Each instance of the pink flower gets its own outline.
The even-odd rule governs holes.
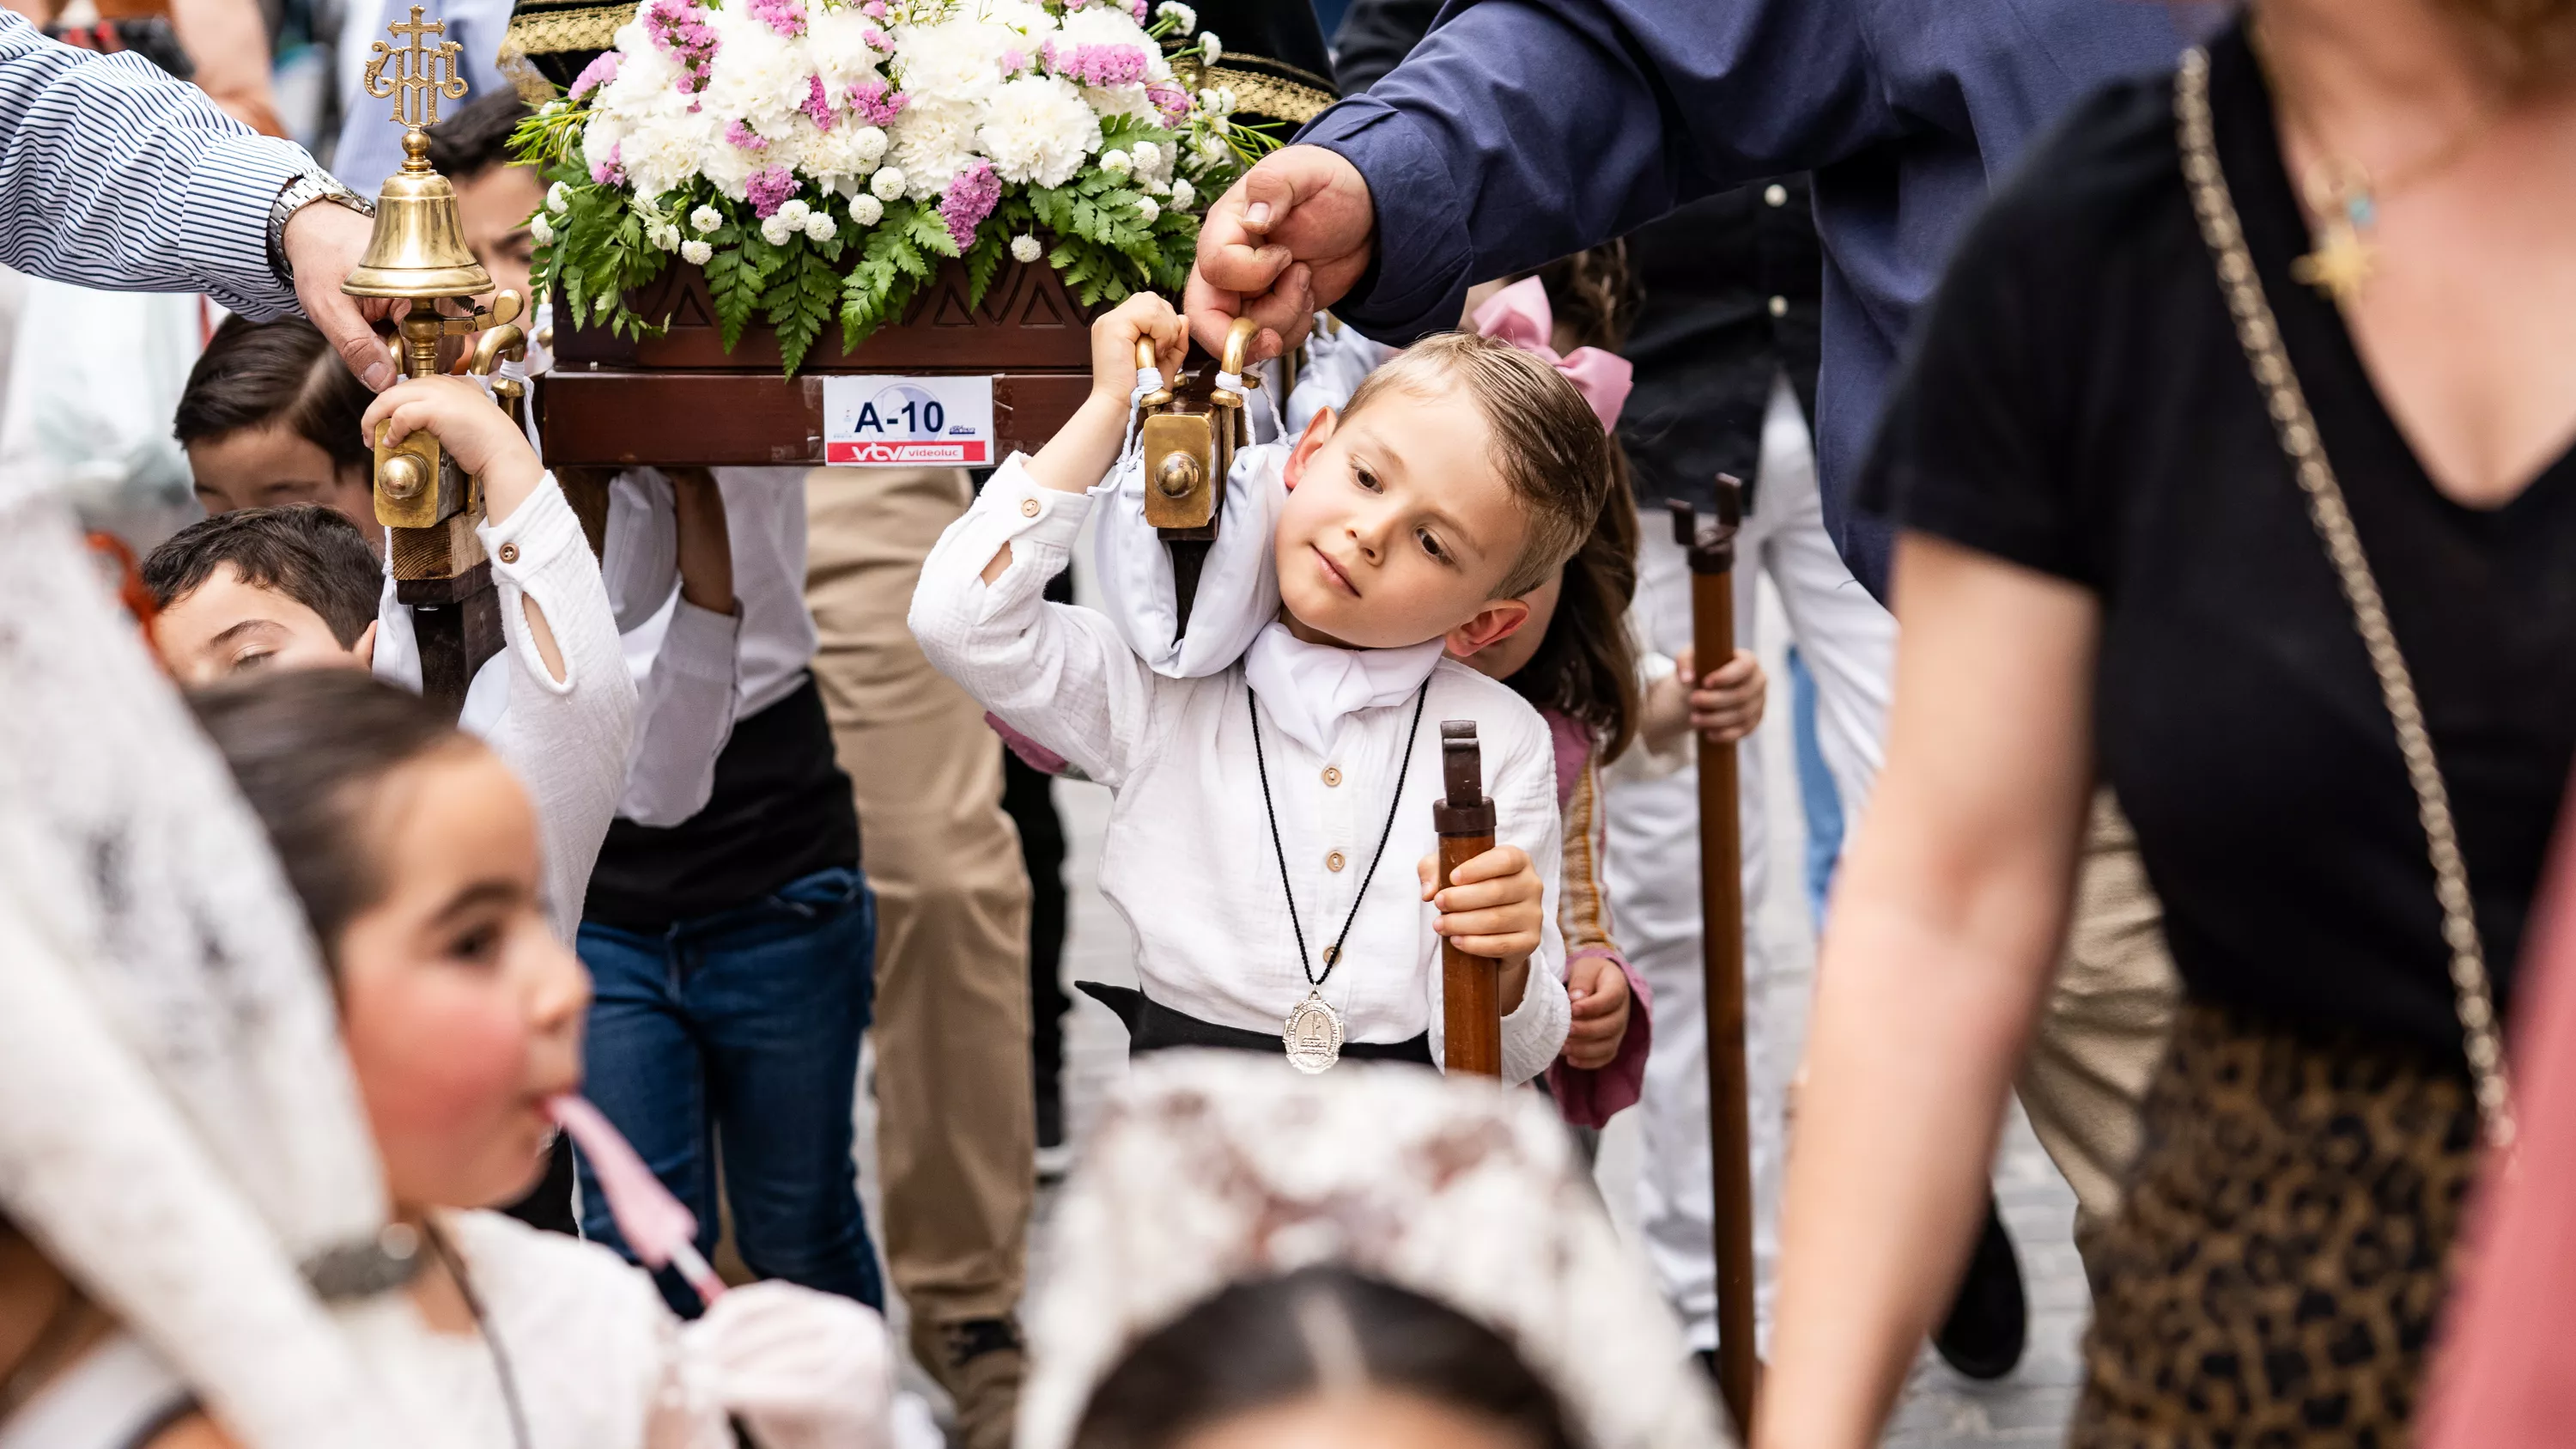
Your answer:
[[[691,0],[651,0],[643,15],[647,31],[657,46],[672,56],[683,72],[679,88],[684,94],[702,90],[707,83],[711,62],[720,42],[712,29],[699,18]]]
[[[871,19],[881,21],[885,18],[887,11],[885,0],[869,0],[861,7],[862,13]]]
[[[723,138],[730,144],[741,149],[753,151],[767,150],[768,141],[749,128],[745,122],[736,119],[727,129]]]
[[[952,178],[939,204],[939,210],[953,241],[962,250],[971,244],[976,228],[994,209],[1001,194],[1001,182],[989,162],[978,159],[957,172]]]
[[[622,166],[622,141],[612,145],[606,158],[591,167],[591,176],[595,183],[602,185],[623,185],[626,179]]]
[[[570,98],[578,101],[616,77],[622,54],[614,49],[601,52],[580,74],[569,91]]]
[[[804,34],[807,28],[807,18],[802,7],[794,0],[749,0],[749,11],[781,36],[792,38]]]
[[[1049,42],[1042,49],[1043,56],[1057,75],[1086,85],[1107,86],[1130,84],[1142,81],[1147,73],[1148,57],[1142,48],[1128,45],[1088,44],[1068,48]]]
[[[798,191],[798,185],[789,169],[783,165],[773,165],[753,174],[747,182],[747,194],[758,218],[767,219]]]
[[[827,132],[831,130],[834,118],[823,82],[819,75],[809,78],[808,92],[806,98],[799,107],[812,121],[819,131]]]
[[[1167,124],[1177,124],[1186,116],[1190,106],[1189,96],[1177,87],[1161,84],[1153,84],[1148,87],[1147,94],[1150,101],[1164,117]]]
[[[890,54],[895,48],[894,43],[888,35],[882,30],[872,28],[862,34],[863,42],[871,48]]]
[[[1148,7],[1147,0],[1131,0],[1129,10],[1134,20],[1141,25],[1147,21]]]
[[[908,98],[883,79],[872,79],[852,84],[847,90],[846,99],[849,108],[866,124],[881,126],[889,125],[903,109]]]
[[[1001,57],[1001,69],[1007,74],[1015,73],[1028,68],[1029,58],[1026,53],[1018,49],[1014,48],[1005,50]]]

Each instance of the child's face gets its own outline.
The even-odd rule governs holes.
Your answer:
[[[171,673],[183,686],[201,687],[250,668],[369,668],[375,632],[372,624],[355,647],[343,646],[324,619],[314,610],[283,593],[245,581],[232,563],[219,564],[200,587],[173,600],[156,615],[151,637]]]
[[[353,919],[338,942],[337,965],[344,1039],[396,1203],[408,1206],[486,1206],[512,1200],[534,1185],[550,1129],[543,1103],[580,1085],[580,1031],[590,992],[587,974],[575,955],[554,937],[541,907],[537,824],[527,796],[499,759],[483,747],[459,745],[411,761],[383,780],[366,806],[385,885],[381,899]]]
[[[1290,492],[1275,535],[1277,569],[1285,611],[1306,630],[1347,646],[1374,648],[1404,647],[1447,635],[1452,653],[1464,657],[1510,634],[1527,612],[1524,604],[1494,597],[1526,541],[1526,521],[1520,505],[1492,464],[1490,431],[1477,405],[1460,389],[1446,386],[1436,393],[1385,392],[1344,423],[1328,411],[1317,415],[1285,466]]]
[[[284,425],[239,430],[192,443],[187,448],[195,496],[209,517],[246,508],[318,503],[329,507],[357,525],[374,551],[383,552],[383,529],[375,517],[370,478],[362,468],[340,469],[321,447]]]

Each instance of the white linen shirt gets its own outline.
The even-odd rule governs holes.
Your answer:
[[[1166,679],[1141,662],[1101,613],[1043,601],[1043,585],[1061,570],[1093,498],[1037,485],[1016,455],[997,471],[971,509],[948,528],[926,561],[908,621],[930,660],[997,715],[1114,791],[1099,883],[1139,941],[1138,973],[1151,1000],[1221,1026],[1276,1033],[1309,990],[1282,890],[1241,667],[1197,679]],[[1430,810],[1441,791],[1440,721],[1476,720],[1501,841],[1527,851],[1553,903],[1559,887],[1560,827],[1551,739],[1535,710],[1506,687],[1445,659],[1433,671],[1387,845],[1340,957],[1321,988],[1353,1042],[1397,1043],[1429,1031],[1435,1060],[1442,1058],[1440,939],[1417,884],[1416,862],[1438,848]],[[1326,758],[1264,722],[1262,756],[1312,971],[1342,928],[1387,821],[1415,701],[1352,714]],[[1521,1004],[1503,1021],[1503,1077],[1517,1083],[1539,1074],[1559,1053],[1570,1021],[1562,939],[1549,910]],[[1005,543],[1013,548],[1011,566],[989,587],[979,575]]]
[[[490,563],[505,643],[471,681],[458,724],[490,745],[528,791],[538,818],[543,849],[547,913],[558,937],[569,942],[577,928],[591,873],[623,788],[628,750],[637,723],[637,692],[623,665],[610,601],[577,517],[550,475],[506,521],[476,526]],[[395,602],[389,570],[380,605],[374,674],[417,692],[423,685],[410,608]],[[548,673],[526,623],[523,600],[532,600],[548,622],[566,670],[560,682]]]

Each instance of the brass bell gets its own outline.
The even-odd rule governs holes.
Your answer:
[[[378,215],[368,248],[344,284],[344,291],[353,296],[396,298],[419,301],[478,296],[493,290],[494,282],[487,270],[474,258],[463,237],[454,186],[427,164],[428,136],[414,128],[402,138],[406,156],[403,169],[386,179],[378,202]]]

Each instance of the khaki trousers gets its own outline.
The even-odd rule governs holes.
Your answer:
[[[972,699],[927,663],[905,621],[925,555],[972,498],[966,475],[957,469],[828,469],[809,479],[809,603],[821,638],[813,669],[832,722],[839,761],[854,783],[866,871],[877,896],[876,1090],[884,1240],[892,1280],[914,1318],[916,1343],[927,1327],[1012,1314],[1022,1293],[1033,1192],[1034,1119],[1026,949],[1029,890],[1015,829],[1001,808],[1001,745]]]
[[[2161,930],[2161,907],[2146,879],[2133,832],[2108,787],[2099,790],[2093,803],[2066,948],[2017,1089],[2035,1134],[2077,1195],[2076,1243],[2089,1265],[2093,1241],[2118,1211],[2127,1175],[2141,1143],[2140,1109],[2165,1050],[2180,987]]]

